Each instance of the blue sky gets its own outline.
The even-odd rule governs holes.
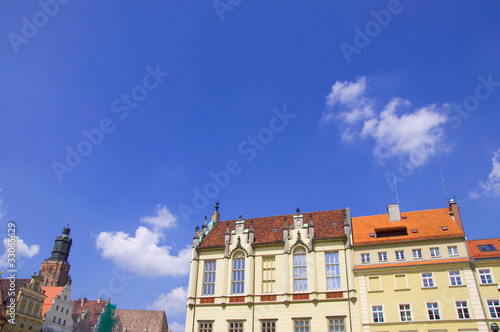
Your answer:
[[[265,1],[111,1],[86,3],[66,0],[8,1],[0,3],[0,188],[1,234],[6,237],[8,220],[16,221],[23,278],[31,275],[50,254],[55,237],[69,224],[74,242],[70,256],[73,298],[111,295],[118,307],[131,309],[164,308],[174,331],[181,331],[184,324],[184,299],[188,280],[189,250],[195,228],[220,200],[221,219],[236,219],[241,212],[246,218],[292,213],[298,207],[305,212],[350,207],[354,216],[386,213],[386,205],[397,202],[392,180],[396,176],[402,212],[447,206],[440,170],[441,166],[449,197],[457,199],[469,239],[498,236],[500,188],[500,81],[499,2],[427,1],[313,2]]]

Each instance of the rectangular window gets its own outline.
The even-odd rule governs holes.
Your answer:
[[[369,284],[369,291],[381,291],[380,280],[379,276],[370,276],[369,278],[368,276]]]
[[[27,295],[24,295],[23,298],[23,300],[21,301],[26,302],[27,298]]]
[[[27,315],[30,315],[31,313],[32,308],[30,307],[29,307],[26,312]]]
[[[372,310],[373,320],[374,323],[380,323],[384,322],[383,311],[383,307],[380,305],[376,306],[372,306]]]
[[[213,323],[211,322],[199,322],[199,332],[212,332]]]
[[[34,299],[32,298],[30,298],[29,304],[33,304]]]
[[[491,273],[490,269],[485,269],[483,270],[479,270],[480,280],[481,280],[481,284],[492,284],[493,282]]]
[[[342,318],[330,318],[328,322],[329,332],[343,332],[345,331],[344,324],[344,319]]]
[[[297,291],[307,291],[307,268],[306,253],[304,248],[298,247],[300,248],[295,249],[293,257],[294,257],[294,289],[297,293]]]
[[[241,321],[235,321],[233,322],[228,322],[229,328],[229,332],[243,332],[243,322]]]
[[[245,258],[243,252],[239,251],[233,257],[233,275],[232,294],[240,294],[244,293],[244,286],[245,264]]]
[[[439,248],[437,247],[433,248],[430,248],[430,254],[432,258],[440,257],[440,255]]]
[[[370,263],[370,254],[361,254],[361,259],[362,263]]]
[[[491,318],[500,318],[500,303],[498,299],[496,300],[489,300],[487,301],[488,307],[490,314]]]
[[[423,287],[426,288],[434,287],[434,285],[432,273],[422,273],[422,277]]]
[[[457,246],[449,246],[448,249],[449,256],[457,256],[458,254],[458,250]]]
[[[483,245],[479,245],[477,246],[480,250],[481,252],[498,251],[494,245],[492,244],[487,244]]]
[[[261,331],[264,332],[276,332],[276,321],[261,321]]]
[[[29,327],[27,328],[30,330],[34,329],[33,328],[33,323],[30,323]]]
[[[24,311],[24,307],[22,304],[20,307],[19,313],[23,313]]]
[[[395,285],[396,289],[400,290],[403,289],[408,289],[407,281],[406,279],[406,275],[402,274],[404,275],[395,275]]]
[[[401,322],[407,322],[412,321],[411,315],[410,304],[400,304],[399,306],[400,316]]]
[[[404,251],[402,250],[400,251],[395,251],[395,254],[396,260],[404,260],[405,258]]]
[[[294,323],[294,331],[297,332],[310,332],[310,320],[295,320]]]
[[[380,262],[384,262],[387,261],[387,252],[379,252],[378,254],[378,258]]]
[[[275,263],[275,256],[272,256],[268,257],[263,257],[263,279],[262,292],[265,293],[270,293],[274,292],[276,278]]]
[[[458,286],[462,285],[462,283],[460,273],[459,271],[451,271],[449,272],[450,280],[450,284],[453,286]]]
[[[437,302],[433,302],[431,303],[427,303],[427,307],[429,320],[440,320],[440,317],[438,304]]]
[[[337,290],[341,288],[340,282],[340,278],[339,259],[338,252],[331,252],[326,254],[326,261],[327,283],[327,290]]]
[[[413,249],[412,251],[414,260],[415,259],[419,259],[423,257],[422,254],[422,250],[420,249]]]
[[[459,319],[469,319],[470,317],[468,310],[467,303],[466,301],[457,301],[456,304],[457,311]]]
[[[20,327],[24,327],[25,325],[25,320],[22,320],[20,326]]]
[[[203,286],[203,295],[213,295],[214,293],[215,286],[216,266],[216,261],[205,261],[204,281]]]

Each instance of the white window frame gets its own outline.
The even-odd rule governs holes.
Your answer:
[[[277,320],[275,319],[262,319],[260,320],[261,330],[263,332],[276,332],[277,326]]]
[[[421,273],[422,283],[422,287],[425,288],[432,288],[436,287],[435,283],[434,282],[434,276],[432,272],[423,272]],[[426,280],[428,281],[426,287]],[[428,276],[426,275],[430,275],[430,277]],[[430,284],[429,282],[430,280]],[[424,276],[425,275],[427,276]],[[433,285],[430,285],[431,284]]]
[[[311,318],[296,318],[298,319],[293,319],[293,324],[294,332],[310,332],[311,330]],[[302,322],[305,324],[302,326],[300,326],[301,321]],[[299,323],[299,326],[297,326],[297,323]]]
[[[413,316],[411,308],[411,303],[399,303],[398,305],[399,313],[399,317],[401,322],[409,322],[413,321]],[[408,308],[406,308],[402,309],[401,306],[408,306]],[[403,316],[405,316],[406,320],[403,319]]]
[[[442,320],[441,318],[441,314],[439,308],[439,302],[435,301],[432,302],[426,302],[426,307],[428,320],[431,321],[437,321]],[[436,318],[432,319],[431,316],[431,309],[433,312],[434,318],[436,315],[435,311],[436,312],[438,317],[436,320]],[[436,307],[429,308],[429,305],[433,304],[432,305],[436,304]]]
[[[244,294],[245,285],[245,255],[243,251],[239,250],[233,254],[232,271],[232,283],[231,288],[232,294]]]
[[[463,320],[471,319],[471,312],[469,311],[468,302],[465,300],[456,300],[455,303],[457,314],[458,319]],[[462,319],[460,316],[461,313],[464,317]],[[462,304],[465,303],[465,306],[460,305],[458,304]],[[465,317],[466,314],[469,317]]]
[[[400,261],[405,260],[405,255],[404,250],[399,250],[395,251],[395,256],[397,261]]]
[[[454,287],[455,286],[463,286],[463,284],[460,271],[449,271],[450,286]]]
[[[487,299],[486,302],[490,316],[492,319],[500,318],[500,301],[497,297],[497,299]],[[491,305],[490,303],[491,301]],[[494,312],[494,316],[493,314]]]
[[[327,252],[325,256],[326,268],[327,290],[337,290],[341,289],[340,271],[339,256],[339,252]]]
[[[383,291],[381,281],[381,276],[379,275],[369,275],[371,276],[367,276],[368,282],[368,291],[371,292],[379,292]],[[377,279],[378,283],[378,289],[371,289],[371,284],[370,279]]]
[[[227,321],[228,325],[228,332],[243,332],[244,330],[244,320],[229,320]]]
[[[203,296],[212,295],[214,295],[215,291],[215,287],[216,267],[216,260],[206,260],[205,263],[204,275],[203,284]]]
[[[364,263],[370,263],[371,261],[370,257],[370,253],[362,253],[361,256],[361,262]]]
[[[343,316],[339,316],[337,317],[327,317],[328,331],[331,332],[345,332],[345,317]]]
[[[494,284],[495,282],[494,277],[493,279],[492,269],[488,268],[483,268],[485,269],[478,269],[478,273],[480,278],[480,284],[483,285]],[[485,281],[487,281],[487,282],[483,282],[483,276],[485,276]],[[487,272],[485,273],[480,273],[482,272]],[[488,282],[488,279],[489,279],[490,282]]]
[[[407,275],[405,274],[401,274],[402,273],[398,274],[394,274],[394,288],[395,290],[399,290],[408,289],[409,288]],[[397,288],[397,276],[404,276],[405,281],[406,285],[405,288]]]
[[[293,259],[294,275],[293,273],[294,281],[294,292],[307,292],[307,252],[305,248],[301,246],[294,248],[293,255]]]
[[[372,315],[372,319],[373,323],[383,323],[385,322],[384,307],[382,304],[371,305]],[[379,310],[375,311],[374,309],[377,308],[381,308],[380,312]],[[381,317],[381,321],[380,319]],[[379,321],[376,321],[377,320]]]
[[[423,258],[422,251],[421,249],[412,249],[412,253],[413,259],[421,259]]]
[[[448,252],[449,256],[457,256],[459,255],[458,251],[458,247],[456,246],[448,246]]]
[[[428,250],[430,250],[430,254],[431,258],[439,258],[440,256],[440,252],[439,247],[433,247]]]
[[[387,262],[388,260],[387,252],[378,252],[378,256],[379,262]]]

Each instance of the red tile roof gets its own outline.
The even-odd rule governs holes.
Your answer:
[[[10,280],[8,279],[2,278],[1,281],[2,301],[6,298],[10,298],[8,295],[10,284]],[[18,293],[20,288],[30,283],[32,279],[24,279],[20,278],[15,280],[15,297],[17,298]],[[6,274],[1,277],[8,277],[9,275],[7,272]]]
[[[146,331],[151,332],[167,332],[168,326],[166,316],[164,311],[140,310],[136,310],[116,309],[115,314],[117,321],[115,329],[121,332],[126,328],[126,332],[142,332]]]
[[[491,258],[500,257],[500,238],[492,238],[494,239],[489,239],[473,240],[467,241],[467,245],[469,250],[469,254],[471,258],[477,259],[484,258]],[[498,251],[481,251],[478,247],[478,245],[487,245],[489,244],[493,245]]]
[[[313,239],[323,239],[343,237],[344,233],[345,209],[325,211],[301,213],[304,219],[304,224],[309,222],[309,215],[312,215],[315,235]],[[284,215],[268,217],[253,218],[245,220],[245,229],[248,229],[250,225],[250,219],[253,223],[256,245],[263,244],[279,243],[283,242],[283,231],[284,219],[285,217],[289,228],[293,223],[295,214]],[[224,247],[224,238],[227,222],[229,222],[229,227],[230,231],[235,230],[235,224],[237,220],[232,220],[228,221],[221,221],[217,222],[207,235],[203,239],[200,248],[213,248]]]
[[[390,222],[387,214],[359,217],[352,218],[353,228],[353,240],[355,245],[395,242],[415,240],[431,239],[453,237],[461,237],[465,236],[463,231],[452,218],[450,208],[439,208],[441,209],[426,210],[400,213],[403,220]],[[408,235],[404,235],[385,237],[375,237],[369,235],[374,234],[378,231],[388,230],[396,228],[400,229],[406,227]],[[416,229],[416,234],[411,231]],[[446,230],[442,230],[444,226]]]
[[[42,318],[49,309],[50,311],[51,305],[52,307],[53,300],[57,295],[61,294],[63,287],[50,287],[44,286],[41,288],[45,291],[45,295],[48,297],[44,300],[42,308]]]
[[[384,264],[366,265],[360,265],[355,267],[354,270],[363,270],[375,268],[401,267],[402,266],[416,266],[434,264],[458,263],[469,262],[469,258],[458,258],[454,259],[440,259],[436,260],[416,261],[409,262],[391,263]]]
[[[77,322],[78,318],[84,310],[87,310],[90,316],[90,322],[92,327],[96,325],[100,316],[108,301],[101,300],[99,304],[97,300],[87,300],[86,298],[82,307],[82,299],[72,301],[73,307],[73,311],[72,316],[75,323]]]

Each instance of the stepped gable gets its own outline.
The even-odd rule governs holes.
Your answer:
[[[42,307],[42,317],[44,317],[45,313],[50,309],[53,303],[54,298],[61,293],[64,287],[52,287],[42,286],[42,290],[43,289],[45,293],[44,293],[47,297],[44,301]]]
[[[116,331],[137,332],[142,332],[146,331],[151,332],[167,332],[168,328],[165,312],[163,311],[142,310],[138,310],[116,309],[115,314],[115,318],[117,319],[116,328],[115,326]]]
[[[299,213],[303,216],[304,224],[309,223],[309,216],[312,216],[315,232],[314,239],[323,239],[345,237],[344,229],[346,209],[339,210],[335,210]],[[248,228],[250,224],[250,219],[253,223],[253,227],[255,235],[255,245],[263,244],[283,243],[283,234],[284,218],[286,218],[289,229],[294,223],[294,217],[298,214],[289,214],[276,216],[245,219],[245,228]],[[224,247],[224,236],[226,228],[228,222],[230,231],[235,230],[235,224],[237,220],[231,220],[229,221],[218,221],[203,239],[199,247],[200,249]]]

